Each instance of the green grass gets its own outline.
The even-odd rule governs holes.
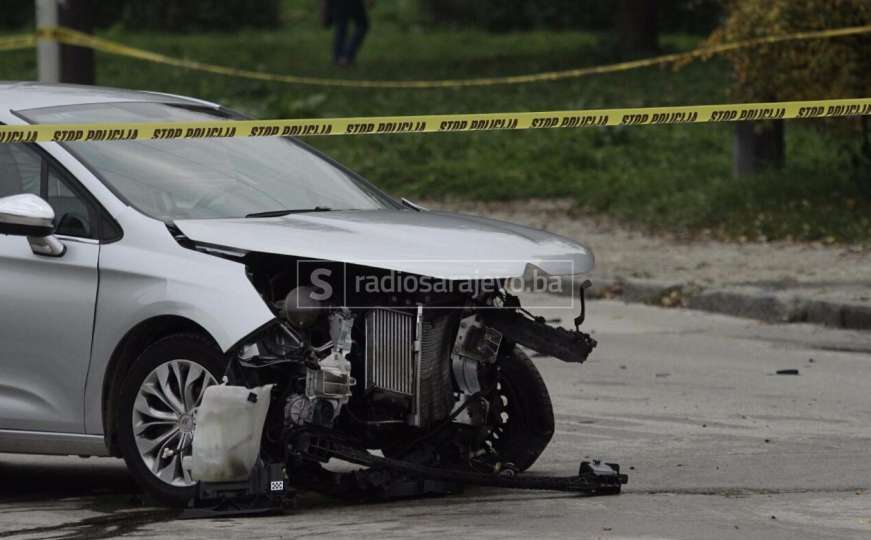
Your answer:
[[[788,164],[785,170],[740,180],[731,179],[732,125],[667,126],[521,132],[353,137],[308,140],[393,193],[417,199],[466,198],[489,200],[565,197],[576,199],[580,211],[612,216],[639,226],[693,234],[706,230],[719,237],[826,239],[830,241],[864,241],[871,238],[871,203],[857,188],[842,148],[855,142],[855,136],[832,135],[807,122],[790,122],[787,127]],[[170,54],[210,62],[273,72],[347,78],[402,79],[459,78],[515,74],[606,63],[619,60],[610,54],[606,35],[537,31],[494,35],[467,29],[432,28],[421,25],[410,1],[379,2],[373,14],[373,28],[355,68],[334,68],[329,61],[330,32],[319,27],[312,1],[288,0],[285,12],[285,28],[280,31],[246,31],[235,34],[170,35],[112,30],[105,37]],[[315,88],[228,78],[98,54],[98,84],[164,91],[211,99],[259,117],[316,117],[516,111],[718,103],[728,101],[729,69],[721,60],[692,64],[679,71],[655,68],[566,81],[466,89],[398,90]],[[1,53],[0,79],[30,79],[36,76],[33,51]],[[664,36],[666,50],[682,50],[696,46],[696,37]]]

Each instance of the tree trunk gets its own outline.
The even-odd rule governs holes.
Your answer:
[[[775,120],[760,122],[740,122],[736,124],[734,150],[733,173],[735,177],[749,176],[760,172],[767,168],[781,169],[785,162],[785,148],[784,125],[783,120]]]
[[[61,45],[61,82],[68,83],[94,85],[95,81],[95,55],[93,49],[66,45]],[[61,26],[87,33],[93,33],[94,29],[93,11],[95,7],[94,0],[64,0],[60,2],[59,17],[59,22]]]
[[[658,39],[658,0],[619,0],[618,8],[616,14],[616,25],[618,46],[624,54],[635,55],[646,55],[658,52],[659,48]]]

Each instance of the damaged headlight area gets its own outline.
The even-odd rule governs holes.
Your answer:
[[[546,386],[526,349],[574,363],[583,363],[597,344],[587,333],[552,326],[522,308],[517,297],[508,293],[497,279],[436,287],[374,290],[350,286],[384,278],[386,270],[341,264],[341,272],[301,270],[300,261],[281,257],[266,257],[247,261],[251,280],[276,315],[275,321],[230,350],[224,385],[208,389],[211,394],[237,400],[239,408],[261,409],[263,418],[245,417],[245,422],[262,422],[256,456],[249,456],[241,473],[234,429],[213,429],[222,416],[209,408],[222,400],[205,398],[199,416],[191,468],[200,485],[194,507],[211,511],[271,510],[292,490],[310,490],[350,500],[390,499],[457,492],[468,484],[606,494],[618,493],[626,478],[615,464],[583,463],[576,475],[562,477],[522,476],[548,445],[554,431],[554,415]],[[334,458],[363,467],[353,472],[334,472],[327,465]],[[242,415],[228,412],[223,422],[238,422]],[[224,466],[214,460],[224,452]],[[209,458],[209,468],[197,462]],[[318,262],[329,271],[331,263]]]

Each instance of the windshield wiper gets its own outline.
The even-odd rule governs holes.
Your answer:
[[[244,216],[247,218],[260,218],[279,217],[298,213],[321,212],[327,212],[332,211],[332,208],[317,206],[313,208],[303,209],[277,210],[253,213]]]

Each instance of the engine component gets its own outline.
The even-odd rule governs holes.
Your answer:
[[[355,380],[350,376],[350,363],[343,359],[338,361],[336,356],[329,356],[319,364],[319,369],[308,368],[306,372],[306,395],[310,398],[323,398],[339,400],[343,405],[351,395],[351,387],[355,384]]]
[[[475,314],[461,319],[451,355],[451,364],[455,383],[461,394],[457,403],[465,403],[469,400],[468,405],[456,418],[456,422],[480,427],[486,423],[490,405],[486,399],[473,397],[481,392],[482,388],[479,376],[479,364],[493,364],[497,361],[502,338],[502,334],[492,328],[484,326]]]
[[[477,315],[472,315],[461,320],[451,355],[453,376],[458,388],[463,394],[470,395],[475,394],[481,391],[478,373],[478,363],[493,364],[497,361],[500,347],[503,337],[501,333],[492,328],[484,326]]]
[[[285,299],[282,314],[285,318],[293,327],[301,330],[312,328],[322,313],[323,307],[323,303],[315,298],[316,292],[312,287],[297,287],[290,291]]]
[[[300,394],[292,394],[287,398],[284,415],[286,428],[290,428],[304,425],[312,422],[313,414],[313,409],[311,401],[306,395]]]
[[[253,337],[251,341],[242,345],[237,354],[237,359],[242,367],[260,368],[276,364],[304,362],[306,355],[307,347],[303,336],[286,322],[278,321]]]
[[[501,333],[492,327],[484,326],[477,315],[472,315],[461,320],[454,346],[454,355],[459,355],[479,362],[492,364],[497,361],[499,350],[503,337]]]
[[[460,399],[456,402],[457,406],[452,414],[454,417],[454,422],[471,426],[486,426],[490,409],[490,404],[486,398],[477,394],[467,395],[469,394],[461,394]],[[463,409],[458,411],[459,406]]]
[[[355,317],[347,307],[333,312],[330,317],[330,334],[334,347],[334,355],[340,355],[344,360],[344,356],[350,352],[353,345],[352,333]]]
[[[480,426],[486,424],[489,407],[489,402],[480,395],[482,389],[479,376],[479,361],[454,353],[451,357],[452,369],[455,383],[460,392],[459,399],[455,402],[454,414],[460,406],[464,409],[455,418],[455,422],[476,426]]]
[[[450,350],[452,341],[451,336],[457,325],[456,316],[449,312],[425,311],[420,305],[415,312],[386,309],[374,309],[369,311],[366,320],[366,392],[385,392],[406,396],[411,402],[408,424],[421,427],[445,418],[449,415],[454,401],[451,382]]]
[[[351,388],[357,383],[351,375],[351,364],[346,357],[350,352],[353,345],[352,332],[355,319],[353,314],[346,308],[334,311],[330,316],[330,333],[332,338],[333,348],[332,353],[319,362],[317,369],[310,367],[306,368],[306,397],[312,401],[312,420],[316,419],[320,425],[330,425],[340,412],[342,407],[347,403],[352,393]],[[329,407],[323,405],[321,401],[329,401]]]
[[[471,395],[480,392],[481,388],[478,373],[479,362],[455,353],[452,357],[452,370],[457,387],[464,395]]]
[[[301,394],[294,394],[289,396],[285,405],[285,421],[284,425],[285,429],[293,429],[307,425],[311,425],[329,428],[331,427],[338,413],[336,409],[336,400],[317,398],[313,399]]]
[[[333,399],[339,402],[339,407],[345,404],[351,395],[351,387],[355,385],[355,381],[351,375],[351,365],[346,357],[354,344],[351,335],[355,319],[351,311],[345,308],[332,313],[330,317],[330,333],[332,338],[333,348],[332,353],[319,362],[318,369],[307,368],[306,385],[306,395],[310,398],[322,398]]]

